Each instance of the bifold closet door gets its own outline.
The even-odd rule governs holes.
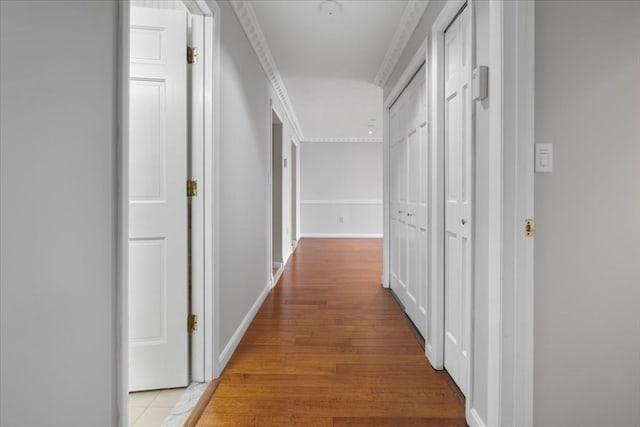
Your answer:
[[[426,66],[421,68],[390,109],[390,130],[391,224],[391,288],[403,305],[407,314],[424,337],[426,330],[427,264],[426,256],[428,233],[428,225],[426,203],[428,185],[424,181],[427,176],[428,144],[426,104]]]

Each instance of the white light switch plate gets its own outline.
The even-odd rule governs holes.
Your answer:
[[[553,166],[553,148],[552,144],[535,144],[535,172],[540,173],[551,173]]]

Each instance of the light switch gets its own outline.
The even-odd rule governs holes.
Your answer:
[[[540,173],[551,173],[553,164],[553,149],[552,144],[535,144],[535,172]]]

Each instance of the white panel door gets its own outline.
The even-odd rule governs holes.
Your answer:
[[[426,67],[423,66],[398,98],[390,110],[391,192],[391,288],[404,306],[406,313],[424,337],[426,332],[427,262],[425,249],[428,232],[426,213],[426,183],[422,182],[426,175],[427,162],[426,99]]]
[[[185,55],[187,42],[186,14],[180,11],[140,8],[131,8],[130,68],[130,155],[129,302],[129,390],[138,390],[180,387],[188,385],[188,336],[186,324],[188,311],[187,204],[185,189],[187,174],[187,88]]]
[[[471,272],[471,186],[472,182],[471,117],[470,87],[471,73],[471,42],[469,10],[465,9],[445,32],[445,282],[445,344],[444,365],[461,390],[466,396],[468,382],[467,378],[469,359],[469,333],[467,323],[470,312]]]

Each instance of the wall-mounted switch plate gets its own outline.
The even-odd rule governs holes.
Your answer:
[[[553,148],[552,144],[535,144],[535,172],[540,173],[551,173],[553,166]]]

